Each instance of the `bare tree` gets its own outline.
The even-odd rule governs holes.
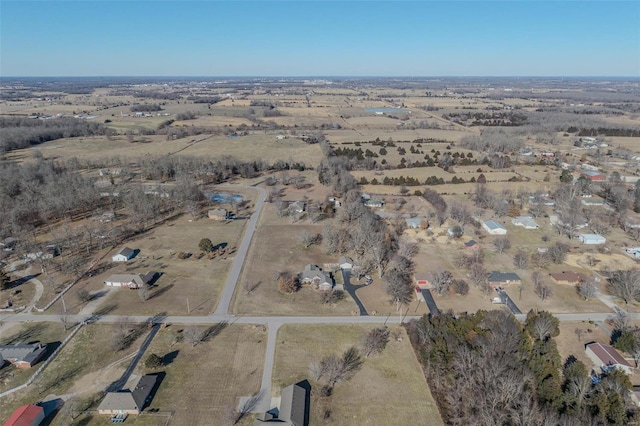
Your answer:
[[[305,229],[301,234],[299,238],[299,240],[301,244],[305,249],[310,247],[312,245],[316,244],[320,241],[321,237],[320,234],[316,233],[312,233]]]
[[[580,328],[576,328],[574,331],[578,339],[580,343],[582,337],[585,333],[585,331],[584,330]]]
[[[489,274],[482,264],[478,263],[473,263],[469,269],[469,277],[474,285],[481,288],[488,283]]]
[[[514,256],[514,263],[517,268],[522,270],[527,268],[529,264],[529,254],[521,250],[519,250]]]
[[[469,290],[469,286],[467,282],[465,280],[459,279],[453,279],[451,285],[452,289],[455,294],[464,295],[468,294]]]
[[[277,282],[279,290],[284,293],[291,294],[296,292],[300,288],[300,284],[297,276],[285,271],[278,274]]]
[[[610,275],[608,288],[611,293],[612,294],[623,299],[625,303],[636,300],[640,297],[640,270],[636,269],[631,269],[629,270],[623,270],[613,271]]]
[[[501,254],[506,250],[508,250],[511,246],[510,240],[506,237],[499,237],[493,240],[493,244],[499,254]]]
[[[191,344],[194,348],[198,344],[203,341],[203,331],[198,327],[194,325],[185,328],[183,332],[183,338],[186,342]]]
[[[362,350],[365,357],[382,352],[388,343],[390,334],[389,330],[385,327],[381,327],[379,328],[374,328],[363,337],[362,346]]]
[[[452,276],[451,272],[445,270],[443,271],[438,271],[433,273],[432,280],[432,286],[438,295],[442,295],[447,294],[449,290],[449,286],[452,281]]]
[[[578,284],[577,288],[578,294],[582,297],[587,301],[595,296],[598,290],[598,288],[594,277],[591,277]]]
[[[563,263],[566,258],[569,247],[565,244],[558,242],[556,244],[548,248],[547,254],[552,261],[557,264]]]
[[[392,303],[396,304],[397,311],[399,311],[402,305],[410,303],[413,297],[413,286],[409,275],[393,267],[385,276],[384,279],[386,283],[386,290],[391,299]]]
[[[632,325],[628,313],[621,309],[615,308],[613,313],[609,320],[614,330],[621,331],[626,331],[631,329]]]
[[[545,283],[542,272],[536,271],[532,273],[532,280],[534,284],[534,291],[537,296],[543,301],[552,296],[552,289]]]

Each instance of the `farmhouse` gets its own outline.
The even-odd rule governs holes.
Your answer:
[[[107,393],[105,397],[98,407],[98,413],[115,415],[120,414],[131,414],[138,415],[149,402],[149,398],[157,382],[157,375],[145,375],[140,378],[133,391],[127,389],[122,391]]]
[[[214,220],[225,220],[229,218],[229,212],[225,209],[219,208],[221,209],[216,209],[208,210],[208,218]]]
[[[497,271],[492,271],[489,276],[489,283],[493,288],[497,287],[510,284],[521,284],[521,278],[515,273],[509,272],[505,273]]]
[[[571,271],[562,271],[564,272],[552,273],[549,275],[555,280],[557,284],[568,285],[576,285],[584,281],[585,277],[581,274],[576,273]]]
[[[31,405],[24,405],[17,408],[11,415],[3,425],[4,426],[39,426],[45,417],[43,406],[34,405],[30,404]]]
[[[514,225],[523,227],[526,229],[537,229],[540,227],[539,226],[532,217],[528,216],[520,216],[513,219],[512,218],[512,222]]]
[[[113,287],[117,287],[133,289],[138,289],[149,283],[155,276],[155,272],[148,272],[145,274],[114,274],[108,277],[105,281],[105,285]]]
[[[329,275],[324,273],[321,268],[316,265],[311,264],[307,264],[304,269],[300,276],[300,282],[303,284],[309,284],[313,286],[313,288],[326,291],[333,289],[333,282]]]
[[[580,234],[579,233],[578,238],[583,244],[588,245],[596,245],[605,244],[606,242],[606,238],[598,234]]]
[[[279,409],[273,409],[266,412],[254,421],[254,426],[262,426],[266,423],[275,423],[287,426],[309,426],[310,392],[311,387],[308,382],[305,380],[282,389],[280,405]]]
[[[24,369],[30,368],[38,362],[45,355],[47,348],[47,344],[38,343],[28,344],[6,345],[0,346],[0,359],[6,360],[17,368]]]
[[[590,170],[586,170],[581,173],[581,177],[582,176],[591,181],[606,181],[607,177],[607,176],[596,171]]]
[[[605,370],[613,368],[618,368],[630,375],[632,366],[612,347],[598,342],[593,342],[586,345],[585,352],[588,357],[598,366]]]
[[[508,234],[506,229],[503,225],[496,221],[490,220],[483,222],[482,227],[489,233],[493,235],[504,235]]]
[[[132,249],[127,247],[123,247],[116,255],[112,256],[112,260],[115,262],[125,262],[131,259],[135,256],[136,252]]]

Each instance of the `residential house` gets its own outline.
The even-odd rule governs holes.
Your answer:
[[[136,252],[136,251],[128,247],[123,247],[118,253],[113,256],[112,257],[112,261],[117,262],[125,262],[131,259],[135,256]]]
[[[1,241],[0,242],[0,246],[4,252],[5,251],[9,252],[13,251],[17,243],[16,239],[12,237],[8,237]]]
[[[471,240],[465,243],[464,244],[464,248],[468,250],[475,250],[479,249],[480,246],[479,245],[475,240]]]
[[[551,273],[550,276],[555,280],[557,284],[568,285],[576,285],[584,281],[585,279],[584,275],[580,274],[570,271],[564,271],[556,273]]]
[[[605,244],[606,242],[606,238],[598,234],[578,234],[577,238],[584,244],[587,245],[598,245]]]
[[[321,268],[316,265],[311,264],[307,264],[304,269],[300,276],[300,282],[303,284],[309,284],[315,289],[326,291],[333,289],[333,282],[329,274],[324,273]]]
[[[586,355],[598,366],[605,370],[613,368],[618,368],[630,375],[632,366],[611,346],[597,342],[593,342],[586,345],[585,350]]]
[[[154,389],[157,383],[157,375],[145,375],[140,378],[132,392],[130,389],[114,392],[108,392],[98,407],[98,413],[114,415],[123,414],[132,414],[136,415],[140,413],[148,403]]]
[[[304,212],[306,208],[306,203],[303,201],[294,201],[289,204],[288,207],[289,214],[299,214]]]
[[[607,202],[603,199],[599,198],[590,197],[588,198],[582,198],[581,200],[581,204],[585,206],[605,206]]]
[[[626,249],[626,253],[636,259],[640,259],[640,247],[631,247],[633,248],[628,248]]]
[[[41,406],[31,404],[29,405],[24,405],[17,408],[6,421],[2,426],[37,426],[41,424],[45,417],[44,408]]]
[[[5,360],[12,364],[17,368],[24,369],[30,368],[38,362],[45,354],[47,350],[47,345],[39,342],[35,343],[29,344],[3,345],[0,346],[0,358]]]
[[[605,181],[607,180],[607,176],[596,171],[590,170],[586,170],[581,172],[581,176],[582,176],[591,181]]]
[[[338,262],[341,269],[346,270],[350,270],[353,268],[354,264],[353,260],[350,258],[346,256],[340,256]]]
[[[506,285],[515,284],[521,284],[521,279],[516,273],[510,272],[505,273],[497,271],[492,271],[489,276],[489,283],[493,288],[498,287]]]
[[[422,226],[421,225],[423,219],[419,218],[406,218],[405,220],[407,228],[412,229],[418,229]]]
[[[420,287],[423,288],[430,288],[431,286],[431,282],[433,279],[433,274],[430,272],[423,272],[419,273],[415,273],[414,276],[415,284]]]
[[[528,216],[520,216],[512,219],[512,224],[523,227],[526,229],[537,229],[540,227],[537,223],[532,217]]]
[[[226,209],[218,208],[220,209],[216,209],[208,210],[208,218],[214,220],[227,220],[229,217],[229,213]]]
[[[155,276],[155,272],[148,272],[145,274],[114,274],[108,277],[104,282],[107,286],[124,288],[133,289],[138,289],[143,287],[147,284],[152,281]]]
[[[276,423],[285,426],[309,426],[310,394],[311,388],[309,382],[305,380],[282,389],[281,395],[280,407],[268,411],[254,421],[254,426],[262,426],[266,423]]]
[[[490,220],[486,220],[488,221],[483,222],[482,226],[489,234],[496,235],[504,235],[508,234],[506,229],[503,225],[496,221]]]
[[[374,198],[367,200],[364,203],[365,206],[375,208],[380,208],[384,206],[384,201],[379,199],[372,199]]]

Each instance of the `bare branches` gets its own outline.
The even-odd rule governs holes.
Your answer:
[[[363,354],[365,357],[382,352],[388,343],[390,334],[389,330],[385,326],[380,328],[374,328],[364,336],[362,344]]]

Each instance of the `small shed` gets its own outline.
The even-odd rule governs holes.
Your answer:
[[[125,262],[131,259],[135,256],[136,252],[132,249],[128,247],[123,247],[118,253],[111,257],[114,262]]]
[[[583,244],[588,245],[598,245],[605,244],[606,242],[606,238],[601,235],[597,234],[580,234],[579,233],[578,238]]]
[[[488,220],[488,221],[483,222],[482,226],[489,234],[496,235],[505,235],[507,234],[507,230],[503,225],[496,221],[492,220]]]
[[[407,228],[414,229],[418,229],[421,227],[422,219],[418,218],[406,218],[405,220],[407,227]]]

